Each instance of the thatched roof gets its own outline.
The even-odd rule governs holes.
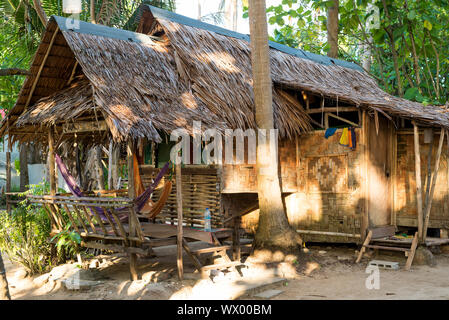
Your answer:
[[[8,129],[22,141],[44,139],[45,126],[89,119],[105,120],[112,135],[117,140],[143,137],[160,142],[159,130],[168,132],[179,127],[190,128],[194,120],[202,121],[203,128],[255,128],[249,37],[146,5],[138,10],[139,33],[80,22],[78,28],[71,27],[70,20],[59,17],[51,17],[31,67],[31,75],[27,77],[15,106],[1,124],[0,136]],[[311,129],[308,115],[287,89],[302,90],[384,113],[420,121],[429,125],[449,127],[449,117],[446,111],[437,106],[426,106],[389,95],[379,88],[374,80],[354,64],[311,54],[270,42],[275,125],[283,137],[291,137]]]

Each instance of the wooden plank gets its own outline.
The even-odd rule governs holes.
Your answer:
[[[178,221],[177,228],[177,262],[178,276],[179,280],[183,280],[183,267],[182,252],[182,248],[184,244],[183,233],[183,213],[182,190],[182,182],[181,163],[176,164],[176,188],[177,210],[177,217]]]
[[[394,251],[400,251],[407,252],[411,250],[407,248],[397,247],[388,246],[374,245],[365,245],[366,248],[378,249]]]
[[[188,255],[192,260],[192,261],[199,272],[201,272],[201,270],[203,266],[199,259],[193,254],[188,245],[187,241],[183,238],[182,239],[182,246]]]
[[[418,234],[416,231],[413,240],[407,260],[405,268],[406,271],[409,271],[411,267],[414,257],[419,240],[418,238]]]
[[[439,143],[436,157],[435,161],[434,170],[432,177],[432,179],[428,201],[426,205],[424,216],[425,218],[423,229],[422,238],[423,236],[422,241],[425,242],[430,217],[430,213],[434,194],[436,182],[437,179],[440,162],[441,153],[444,140],[445,131],[442,127],[441,129]]]
[[[413,120],[414,132],[414,142],[415,164],[415,168],[416,190],[417,196],[418,228],[418,233],[419,239],[422,239],[423,231],[423,217],[422,194],[421,171],[420,151],[419,146],[419,138],[418,127]]]
[[[361,248],[358,256],[356,260],[356,263],[359,263],[361,260],[363,255],[366,250],[366,245],[368,245],[370,243],[372,235],[372,231],[370,230]]]
[[[77,225],[67,205],[65,204],[64,203],[64,208],[66,211],[67,215],[69,218],[71,222],[73,227],[78,234],[80,233],[80,230],[79,230]]]
[[[372,239],[376,239],[385,237],[390,236],[394,236],[395,234],[395,226],[387,225],[389,226],[383,226],[370,229],[372,232]]]

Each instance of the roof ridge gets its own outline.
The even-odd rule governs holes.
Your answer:
[[[201,29],[226,36],[235,38],[249,42],[251,37],[249,35],[230,30],[214,25],[182,15],[146,4],[142,4],[142,7],[136,10],[140,10],[143,6],[149,9],[155,18],[161,18],[184,25]],[[305,51],[301,49],[291,47],[271,41],[269,41],[270,48],[304,59],[311,60],[311,61],[325,65],[336,65],[347,68],[363,71],[363,69],[357,64],[343,60],[331,58],[326,56]]]

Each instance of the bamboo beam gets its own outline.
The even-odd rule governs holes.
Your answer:
[[[176,189],[177,211],[177,216],[178,220],[177,229],[177,264],[178,274],[179,280],[183,280],[183,261],[182,257],[183,243],[183,223],[182,200],[182,180],[181,167],[181,163],[176,165]]]
[[[357,107],[326,107],[322,108],[314,108],[307,110],[306,109],[306,113],[311,114],[326,112],[355,112],[359,110]]]
[[[418,127],[413,120],[414,134],[414,142],[415,164],[415,170],[416,188],[417,196],[418,230],[418,238],[422,240],[423,230],[423,217],[422,194],[421,170],[420,150],[419,149],[419,138]]]
[[[339,120],[347,123],[355,127],[358,127],[359,125],[351,121],[344,118],[338,116],[331,113],[327,113],[327,115]]]
[[[58,33],[59,29],[57,26],[53,34],[46,52],[44,57],[39,67],[38,72],[35,79],[34,80],[28,97],[26,103],[25,102],[24,112],[26,111],[28,107],[32,97],[41,73],[45,65],[47,59],[52,48],[55,38]]]
[[[444,138],[444,130],[445,129],[441,128],[440,136],[437,154],[436,156],[434,170],[432,175],[432,179],[429,196],[428,197],[428,203],[426,204],[425,213],[425,218],[423,230],[423,240],[422,238],[423,243],[425,242],[430,216],[431,207],[438,173],[442,149]]]
[[[6,193],[9,193],[11,190],[11,155],[10,151],[11,147],[11,142],[10,133],[8,133],[8,147],[6,153],[6,184],[5,189],[6,187]],[[11,206],[8,200],[9,200],[9,196],[7,194],[6,196],[6,205],[7,211],[9,214],[11,210]]]

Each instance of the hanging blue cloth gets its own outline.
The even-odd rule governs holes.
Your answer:
[[[338,128],[328,128],[327,130],[326,128],[325,134],[325,138],[327,139],[333,135],[334,135],[337,129]]]

